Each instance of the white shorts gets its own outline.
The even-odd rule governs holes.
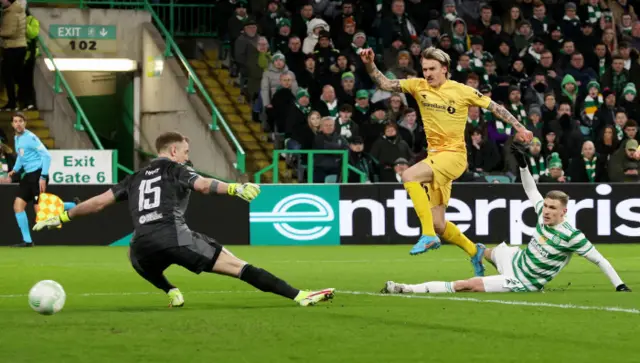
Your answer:
[[[500,274],[492,276],[482,277],[485,292],[505,292],[526,291],[526,289],[522,283],[515,276],[512,262],[514,256],[521,250],[517,247],[511,247],[503,242],[492,250],[491,258]]]

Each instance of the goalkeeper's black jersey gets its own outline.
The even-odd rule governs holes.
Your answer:
[[[132,248],[141,249],[150,252],[181,245],[181,241],[178,237],[181,231],[188,230],[184,217],[193,185],[198,175],[193,169],[165,158],[156,158],[146,167],[129,176],[111,189],[117,201],[128,201],[129,211],[133,221],[134,229],[134,236],[132,242]]]

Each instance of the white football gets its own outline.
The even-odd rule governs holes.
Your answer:
[[[31,289],[29,293],[28,300],[29,304],[34,311],[44,315],[51,315],[60,311],[64,306],[66,299],[66,294],[62,286],[58,283],[52,280],[44,280],[35,284]]]

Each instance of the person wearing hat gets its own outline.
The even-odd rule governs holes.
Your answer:
[[[336,16],[330,24],[331,35],[333,39],[337,39],[341,33],[346,19],[352,19],[355,24],[359,27],[368,25],[363,23],[363,11],[356,11],[357,7],[356,8],[355,0],[343,0],[341,5],[341,9],[340,13]]]
[[[455,50],[460,54],[466,53],[470,48],[471,44],[471,40],[467,32],[467,26],[465,21],[461,18],[456,18],[452,24],[451,30],[452,38],[452,45]]]
[[[369,92],[365,89],[361,89],[356,92],[356,97],[352,119],[359,125],[361,125],[368,121],[371,117],[371,109],[369,101]]]
[[[542,120],[542,115],[541,108],[536,103],[530,106],[528,114],[529,123],[526,127],[533,133],[534,137],[538,137],[540,140],[543,136],[543,130],[544,124]]]
[[[471,71],[479,75],[483,75],[485,73],[484,66],[485,61],[489,60],[493,60],[493,56],[488,52],[484,51],[484,42],[482,38],[478,36],[471,36],[471,49],[465,54],[469,55],[470,61]]]
[[[285,56],[280,52],[273,54],[271,63],[266,71],[263,73],[261,85],[261,94],[263,105],[268,109],[272,108],[271,101],[275,93],[281,85],[280,79],[283,74],[290,75],[292,83],[290,87],[291,91],[295,94],[298,90],[298,86],[295,75],[288,68],[285,61]]]
[[[249,64],[255,61],[250,55],[255,52],[257,48],[259,36],[257,32],[257,26],[255,20],[248,16],[244,21],[243,26],[243,31],[232,44],[231,54],[233,54],[233,59],[234,63],[233,68],[237,67],[243,78],[245,78],[251,65]],[[232,71],[233,76],[234,71]]]
[[[286,55],[290,51],[289,46],[289,42],[292,37],[291,32],[291,21],[287,18],[283,17],[274,20],[275,22],[275,29],[274,31],[275,35],[271,37],[271,49],[275,52],[280,52]],[[263,21],[267,21],[265,18]]]
[[[568,182],[568,180],[564,173],[562,161],[558,153],[552,153],[548,158],[546,162],[548,166],[548,175],[540,175],[538,182],[541,183],[563,183]]]
[[[531,44],[526,49],[522,51],[521,55],[527,71],[527,74],[532,74],[538,67],[540,63],[542,55],[545,49],[545,42],[543,38],[539,36],[536,36],[532,38]]]
[[[402,174],[410,167],[409,163],[407,159],[401,157],[401,158],[396,159],[393,164],[393,168],[395,172],[395,178],[397,182],[402,183]]]
[[[384,125],[384,129],[383,133],[374,143],[371,150],[371,156],[378,160],[380,167],[380,182],[397,182],[394,167],[395,161],[399,158],[411,159],[411,151],[408,144],[398,135],[398,127],[396,123],[389,122]]]
[[[309,54],[313,53],[320,39],[321,34],[326,38],[330,40],[329,26],[325,20],[319,18],[315,18],[308,22],[307,27],[307,35],[303,43],[303,51],[305,54]]]
[[[534,34],[531,27],[531,23],[527,20],[523,20],[518,23],[513,38],[515,49],[521,56],[524,54],[524,50],[528,48],[534,38]]]
[[[372,157],[372,156],[364,151],[364,140],[362,136],[354,136],[349,141],[349,158],[348,160],[349,164],[366,175],[366,182],[377,182],[379,178],[378,179],[376,163]],[[361,183],[360,175],[349,169],[348,183]]]
[[[427,25],[423,32],[420,36],[418,43],[423,49],[428,47],[437,45],[437,42],[440,35],[440,23],[436,20],[430,20]]]
[[[307,89],[303,88],[299,88],[295,95],[295,102],[289,107],[289,111],[287,113],[279,116],[286,119],[285,128],[279,132],[284,132],[286,138],[290,137],[294,129],[300,125],[306,125],[309,116],[312,110],[310,99],[310,95]],[[313,145],[305,145],[309,147]]]
[[[314,56],[316,60],[319,74],[322,77],[331,75],[331,66],[335,64],[341,54],[338,50],[334,48],[331,42],[330,35],[328,31],[322,30],[318,37],[318,42],[313,52]]]
[[[577,14],[577,7],[575,3],[571,2],[566,2],[564,8],[564,16],[562,20],[561,25],[562,31],[566,38],[573,39],[578,39],[581,34],[581,23],[580,19]]]
[[[269,1],[266,8],[266,12],[260,17],[260,28],[263,35],[269,39],[271,39],[278,34],[280,29],[284,26],[284,24],[280,25],[281,20],[285,19],[288,21],[287,30],[287,35],[290,35],[291,31],[291,22],[286,18],[286,14],[284,9],[280,5],[279,1]]]
[[[344,72],[341,77],[341,81],[336,89],[337,97],[340,103],[343,104],[354,105],[356,100],[356,87],[355,89],[356,81],[355,76],[353,72]]]
[[[452,26],[453,22],[459,17],[456,6],[456,0],[444,0],[441,15],[439,19],[439,23],[441,27],[441,33],[450,33]]]
[[[583,102],[582,108],[582,112],[589,120],[593,120],[595,115],[604,102],[604,98],[600,92],[600,87],[599,83],[595,80],[591,80],[587,85],[588,92]]]
[[[349,59],[346,55],[342,53],[338,53],[335,58],[335,62],[329,67],[330,72],[330,84],[337,88],[341,88],[344,79],[343,76],[346,73],[350,73],[349,78],[354,80],[356,76],[352,73],[356,70],[356,67],[351,63]]]
[[[247,11],[248,5],[247,0],[238,0],[235,5],[234,15],[229,18],[227,24],[229,39],[232,45],[235,41],[241,34],[248,19],[248,15]]]
[[[356,136],[360,136],[359,126],[352,120],[353,108],[350,104],[341,104],[338,115],[336,118],[336,123],[335,128],[337,133],[347,140],[351,139],[351,138]]]
[[[622,147],[611,155],[608,165],[609,180],[612,182],[638,182],[640,179],[640,163],[636,158],[636,154],[640,145],[636,139],[629,139],[622,146]]]
[[[391,67],[388,67],[389,72],[393,73],[397,79],[403,79],[407,78],[407,74],[412,71],[414,71],[413,59],[410,52],[407,50],[402,50],[397,53],[395,64],[392,64]]]
[[[638,102],[637,93],[636,88],[634,83],[629,82],[624,88],[622,94],[622,99],[620,102],[620,107],[623,107],[626,111],[629,118],[640,122],[640,106]]]

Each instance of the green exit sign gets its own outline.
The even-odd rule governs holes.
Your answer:
[[[60,24],[50,25],[49,30],[49,37],[53,39],[84,39],[107,40],[115,40],[117,29],[115,25],[88,25]]]

